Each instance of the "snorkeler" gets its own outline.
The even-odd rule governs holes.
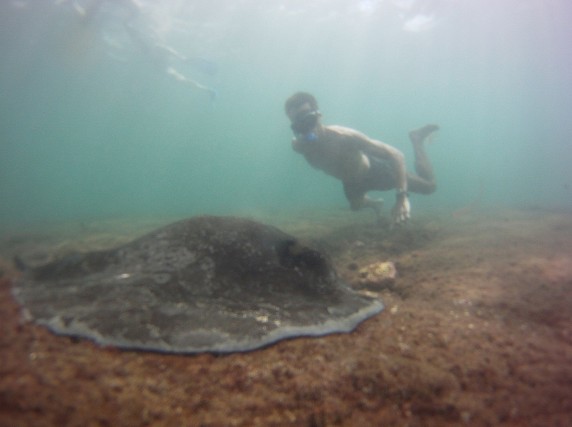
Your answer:
[[[172,47],[165,44],[148,35],[149,30],[145,33],[131,25],[125,25],[124,27],[132,42],[148,59],[157,69],[164,70],[168,76],[172,78],[176,81],[190,86],[195,89],[207,92],[212,102],[216,99],[217,94],[216,90],[193,79],[174,67],[173,63],[174,61],[182,63],[193,60],[195,58],[189,58],[184,55]]]
[[[215,63],[206,59],[198,57],[188,57],[182,54],[172,47],[166,44],[159,39],[151,27],[142,23],[143,8],[139,0],[90,0],[83,6],[74,1],[73,5],[74,9],[79,16],[84,27],[92,26],[96,20],[97,16],[105,12],[104,8],[110,8],[115,14],[106,14],[120,21],[121,26],[130,39],[132,45],[145,56],[150,64],[177,82],[185,84],[195,89],[208,93],[212,101],[216,100],[217,93],[214,89],[195,80],[176,68],[174,64],[186,64],[210,76],[216,74],[217,69]]]
[[[293,149],[304,156],[310,165],[342,181],[345,195],[349,202],[352,210],[359,210],[365,207],[373,208],[378,218],[384,201],[369,198],[366,193],[373,190],[382,191],[396,189],[396,201],[391,213],[395,224],[406,222],[410,217],[410,204],[408,196],[409,192],[428,194],[435,192],[436,185],[431,164],[426,154],[424,144],[425,139],[439,128],[435,125],[428,125],[410,132],[409,136],[414,148],[416,175],[407,172],[402,152],[387,144],[370,138],[364,134],[353,129],[332,125],[324,126],[320,120],[321,116],[316,99],[309,93],[299,92],[289,97],[285,104],[285,111],[291,122],[291,127],[295,136],[292,141]]]

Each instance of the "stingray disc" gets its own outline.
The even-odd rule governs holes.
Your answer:
[[[362,297],[341,282],[328,259],[317,251],[301,245],[291,236],[276,228],[241,218],[204,216],[177,222],[150,233],[118,248],[70,256],[29,270],[15,285],[14,294],[35,321],[46,326],[55,333],[89,338],[103,345],[112,345],[122,348],[181,353],[248,351],[288,337],[318,335],[351,331],[358,323],[382,310],[383,306],[379,301]]]

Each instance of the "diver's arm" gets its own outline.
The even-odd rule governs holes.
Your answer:
[[[169,66],[166,70],[167,74],[173,78],[177,81],[191,86],[199,90],[206,91],[210,97],[213,102],[216,98],[217,94],[216,90],[200,83],[184,75],[174,68]]]
[[[407,175],[404,156],[401,151],[391,146],[380,141],[373,140],[362,134],[358,133],[355,135],[359,143],[361,148],[364,153],[377,157],[391,160],[395,168],[396,174],[396,201],[392,211],[392,215],[396,224],[408,221],[410,217],[410,204],[407,191]]]
[[[161,50],[165,52],[166,56],[170,56],[182,61],[186,61],[187,57],[172,47],[167,45],[163,43],[158,42],[154,44],[156,48]]]

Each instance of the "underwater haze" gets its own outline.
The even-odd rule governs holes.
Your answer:
[[[217,214],[330,207],[348,209],[340,182],[312,168],[290,147],[291,131],[283,109],[285,98],[302,89],[317,97],[324,123],[349,126],[403,150],[409,168],[413,171],[413,154],[407,131],[428,123],[438,123],[441,129],[427,149],[438,180],[438,192],[429,196],[411,195],[412,217],[421,211],[459,209],[477,200],[481,205],[557,209],[572,207],[572,50],[572,4],[566,0],[232,0],[189,1],[7,0],[0,2],[0,224],[132,216]]]

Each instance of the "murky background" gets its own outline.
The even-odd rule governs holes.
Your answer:
[[[307,208],[348,209],[339,182],[311,168],[290,146],[291,132],[282,108],[286,97],[301,89],[316,95],[326,123],[351,126],[403,150],[412,169],[412,151],[406,132],[427,123],[439,123],[441,130],[428,149],[438,180],[438,191],[430,196],[412,196],[413,215],[426,210],[456,210],[476,200],[483,205],[546,208],[572,207],[572,119],[572,56],[570,52],[572,6],[565,0],[270,0],[152,1],[8,0],[0,2],[0,225],[47,221],[63,221],[113,217],[273,211]]]

